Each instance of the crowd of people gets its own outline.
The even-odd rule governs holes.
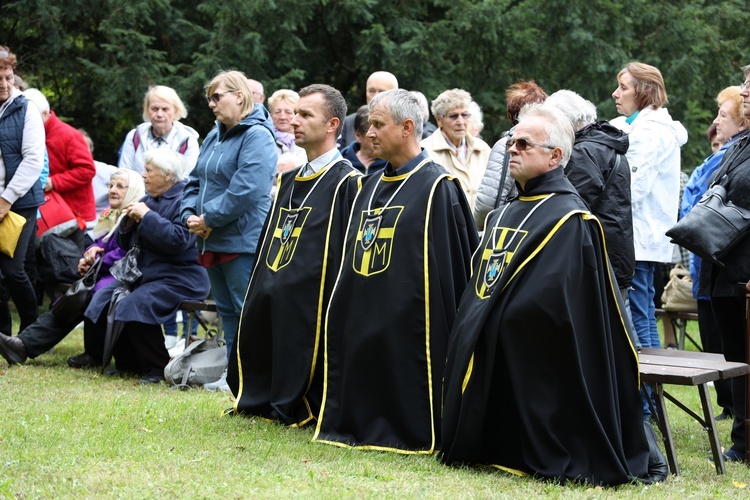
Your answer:
[[[231,414],[264,417],[291,427],[315,425],[314,442],[411,454],[438,454],[443,462],[488,464],[519,474],[604,485],[664,480],[667,470],[650,426],[651,396],[649,385],[638,386],[638,349],[661,346],[655,318],[655,279],[662,265],[673,262],[674,245],[664,233],[693,207],[718,173],[727,178],[728,195],[737,206],[750,207],[750,145],[750,65],[744,84],[720,92],[714,129],[719,146],[693,173],[680,200],[680,147],[687,142],[687,130],[670,116],[664,78],[654,66],[632,61],[616,75],[613,96],[620,117],[601,121],[593,104],[570,89],[547,93],[533,81],[516,81],[505,93],[511,129],[492,147],[481,139],[481,108],[465,89],[447,89],[431,101],[432,125],[423,93],[401,89],[395,74],[377,70],[367,79],[365,104],[349,115],[342,93],[326,84],[274,91],[266,109],[263,85],[238,71],[220,71],[205,87],[206,103],[216,117],[215,126],[201,142],[196,131],[180,122],[188,113],[174,89],[155,85],[144,94],[143,122],[124,137],[118,167],[95,164],[83,134],[57,118],[40,92],[15,88],[16,56],[0,45],[0,222],[10,210],[26,218],[15,255],[0,255],[4,294],[0,299],[0,353],[12,365],[44,354],[83,321],[85,353],[67,359],[74,368],[105,366],[111,352],[116,362],[107,375],[136,374],[142,383],[159,383],[178,337],[177,312],[183,300],[203,300],[211,293],[222,319],[228,359],[225,375],[205,388],[233,392]],[[37,229],[51,193],[58,193],[77,224],[61,236],[77,245],[79,274],[98,265],[97,284],[87,309],[74,318],[40,312],[34,274],[34,242],[51,236]],[[725,256],[723,266],[691,258],[703,346],[734,361],[745,361],[744,293],[736,284],[750,280],[750,242],[747,238]],[[717,387],[721,407],[735,422],[725,460],[745,460],[745,378]],[[13,300],[21,320],[18,334],[13,337],[7,301]],[[124,272],[135,261],[138,273],[132,280]]]

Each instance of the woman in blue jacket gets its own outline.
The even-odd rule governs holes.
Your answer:
[[[256,247],[265,218],[271,204],[272,179],[276,169],[277,155],[272,120],[267,110],[261,104],[255,105],[244,74],[237,71],[220,72],[207,86],[206,95],[208,105],[216,117],[216,125],[206,138],[201,148],[196,167],[192,172],[185,190],[181,210],[181,219],[198,238],[199,262],[207,268],[213,296],[222,319],[229,356],[236,335],[243,303],[254,261]],[[207,389],[229,391],[225,375],[217,383],[205,385]]]

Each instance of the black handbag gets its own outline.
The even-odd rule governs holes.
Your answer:
[[[97,257],[95,261],[81,278],[73,283],[66,291],[53,305],[51,309],[52,314],[57,318],[63,321],[71,321],[81,315],[85,310],[91,298],[94,287],[97,281],[97,276],[103,260],[101,257]]]
[[[723,175],[715,182],[711,186],[692,209],[670,229],[665,234],[670,237],[672,242],[692,252],[705,260],[709,260],[719,266],[724,267],[721,259],[738,243],[745,237],[750,229],[750,210],[737,206],[728,199],[725,184],[728,175]]]
[[[137,243],[138,239],[138,232],[136,232],[133,245],[124,256],[113,264],[110,268],[110,274],[126,287],[131,288],[139,281],[142,275],[138,265],[140,252],[140,245]]]

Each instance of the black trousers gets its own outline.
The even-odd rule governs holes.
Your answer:
[[[723,344],[720,332],[716,323],[710,301],[706,300],[698,300],[699,332],[704,352],[720,354],[724,354]],[[724,410],[729,411],[733,411],[732,402],[731,380],[717,380],[713,382],[717,395],[717,404]]]
[[[82,313],[78,316],[66,320],[62,320],[56,317],[49,311],[39,316],[37,320],[19,334],[19,338],[24,342],[29,357],[34,358],[48,351],[64,339],[84,318]],[[101,358],[101,352],[98,357]]]
[[[123,330],[114,350],[114,355],[117,369],[145,376],[159,375],[163,377],[164,369],[169,361],[169,355],[165,345],[161,325],[155,325],[136,322],[126,322]]]
[[[24,265],[28,245],[34,243],[37,207],[27,209],[15,210],[13,211],[26,218],[13,258],[0,253],[0,271],[4,279],[6,289],[10,297],[14,302],[20,318],[20,331],[24,330],[38,318],[38,305],[34,287],[27,274]],[[10,325],[0,325],[6,333],[11,334]],[[0,305],[0,310],[7,310],[7,301],[5,305]],[[1,321],[7,321],[1,317]]]
[[[712,297],[711,302],[715,319],[722,339],[725,358],[729,361],[746,362],[746,334],[747,324],[745,315],[746,303],[744,297]],[[730,378],[732,392],[734,419],[731,435],[733,449],[743,454],[746,454],[745,443],[745,434],[744,423],[746,412],[746,376]]]

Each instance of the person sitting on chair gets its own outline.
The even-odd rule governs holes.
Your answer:
[[[84,274],[94,262],[97,257],[102,259],[94,289],[94,293],[115,279],[108,273],[112,264],[124,256],[125,252],[118,245],[114,234],[118,223],[124,216],[123,207],[142,198],[145,194],[143,180],[136,172],[121,167],[112,174],[109,181],[109,206],[102,211],[93,230],[95,242],[87,248],[79,262],[78,269],[79,273]],[[28,357],[34,358],[47,352],[65,338],[83,319],[83,313],[70,317],[60,317],[50,311],[39,316],[37,320],[13,338],[0,332],[0,353],[10,365],[24,363]],[[91,364],[100,364],[101,357],[91,359]]]

